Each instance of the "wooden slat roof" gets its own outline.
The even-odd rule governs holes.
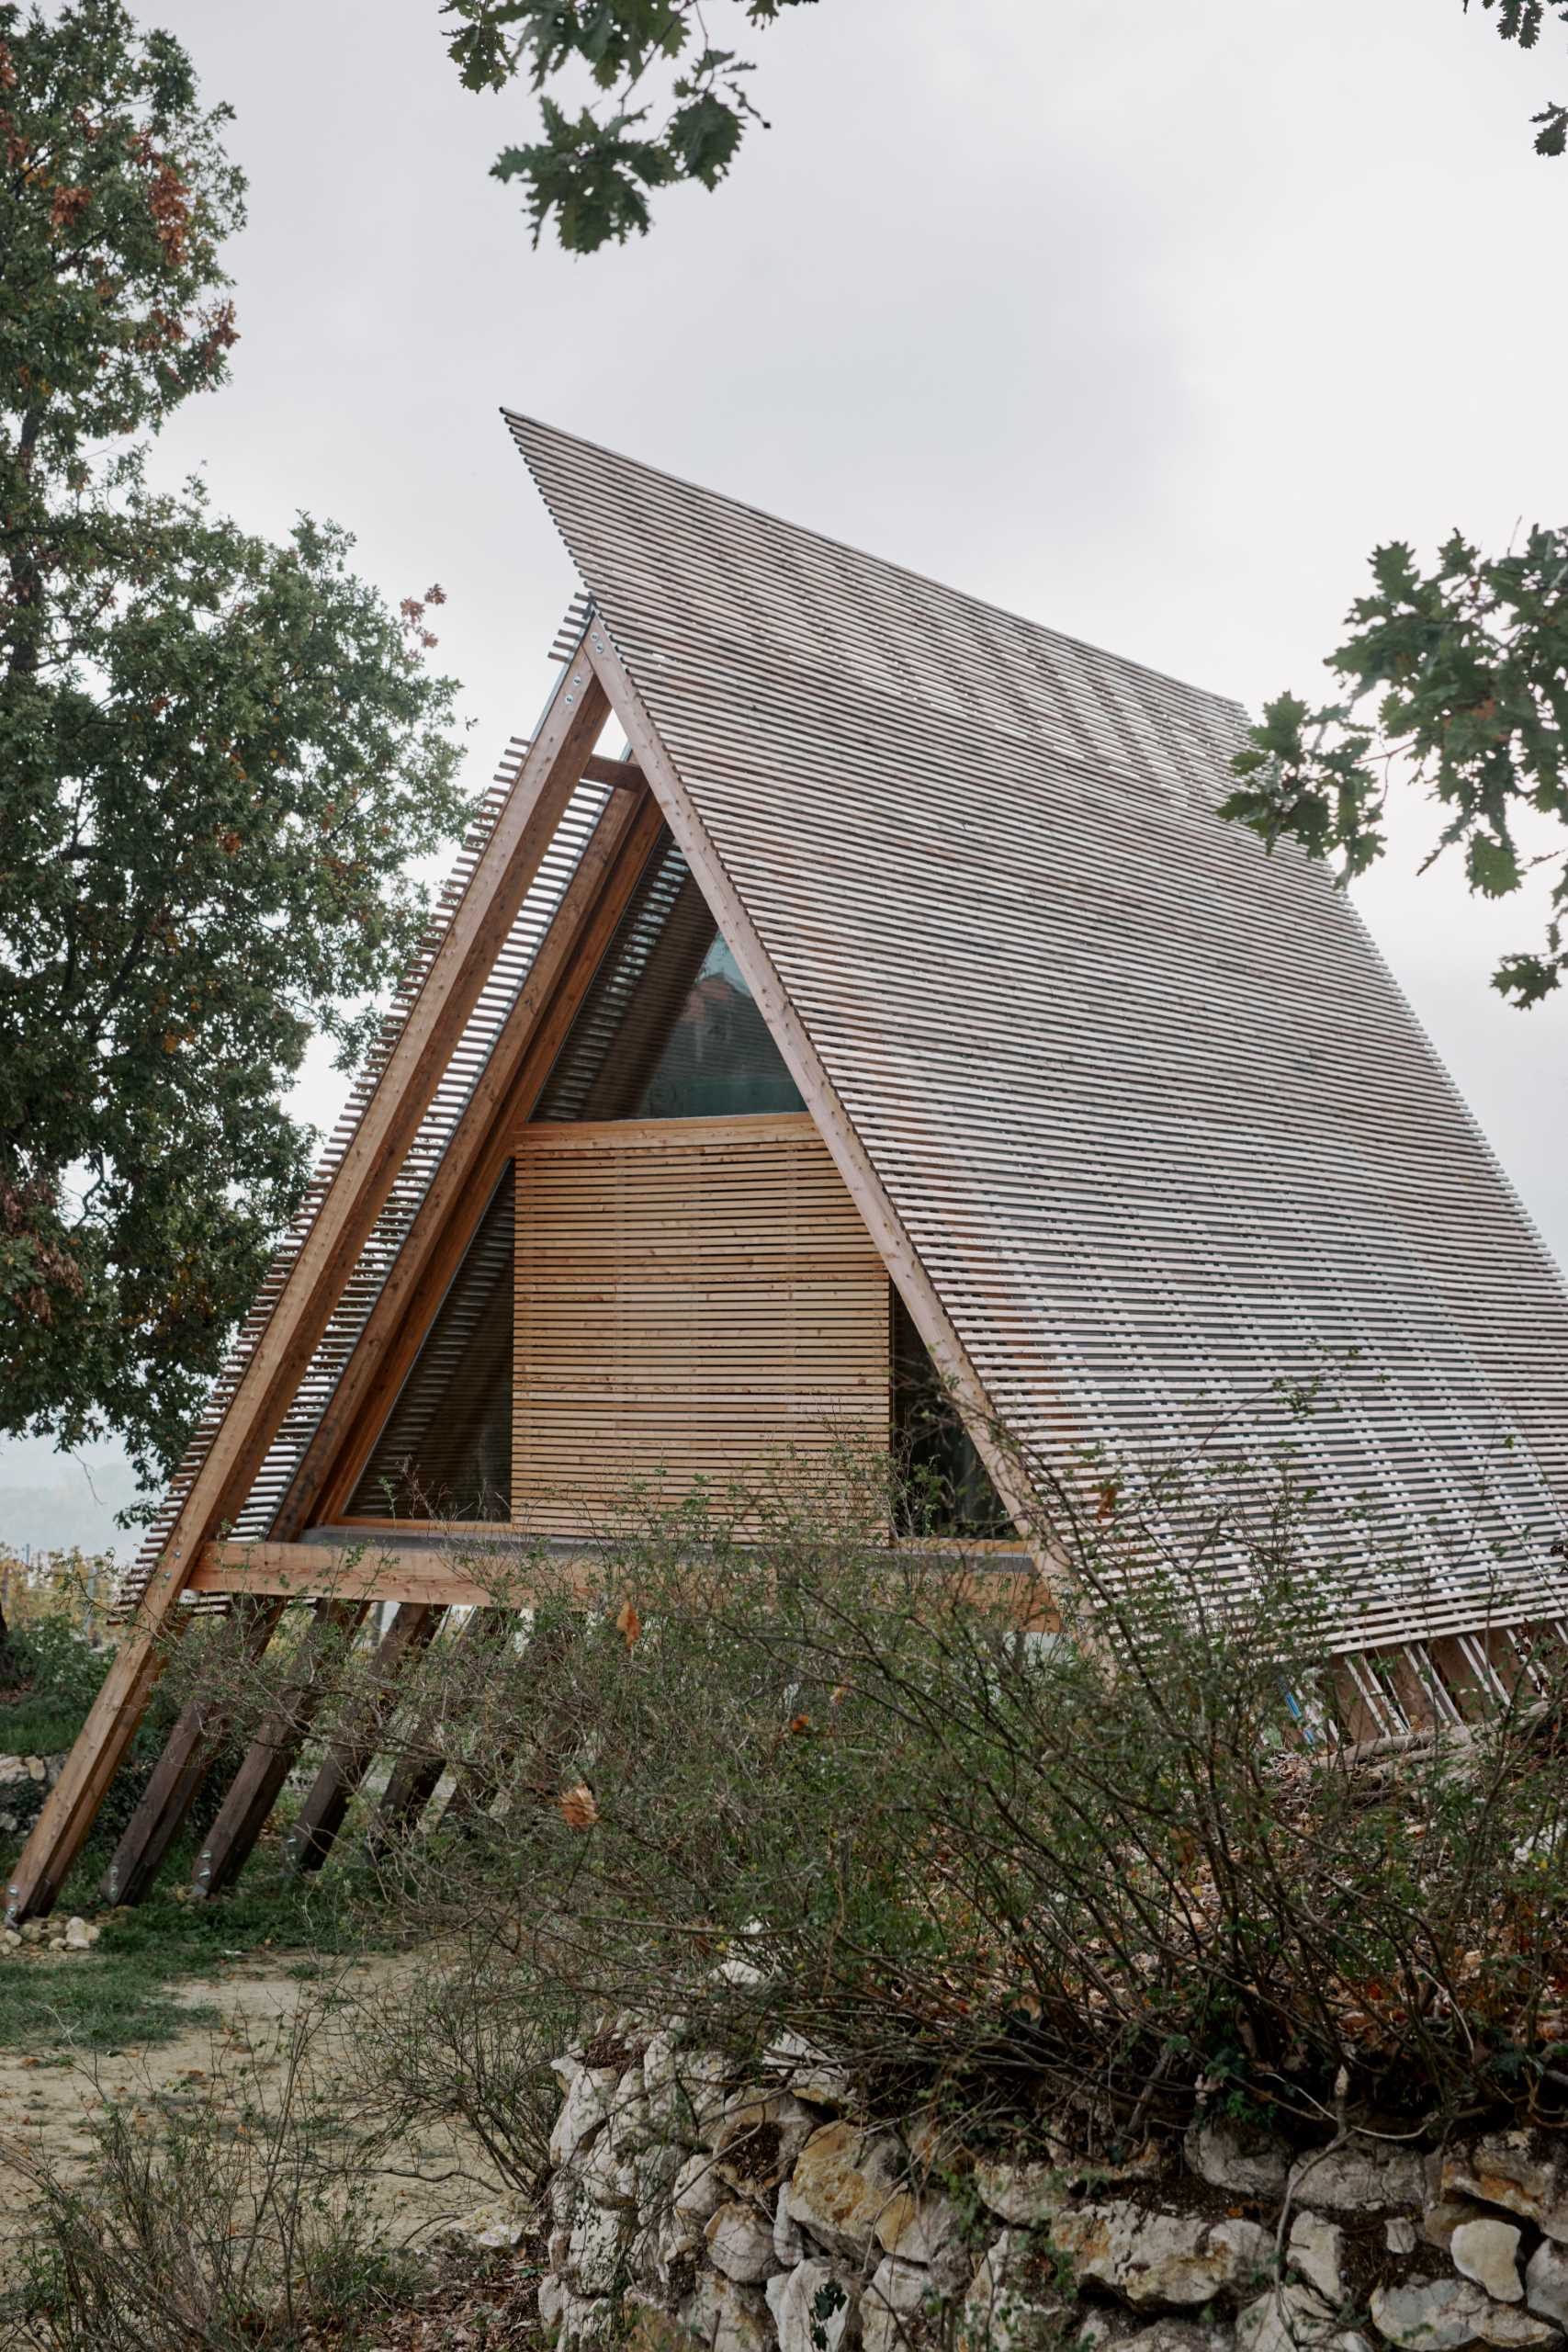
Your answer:
[[[1305,1450],[1336,1510],[1370,1506],[1422,1536],[1403,1567],[1358,1595],[1345,1641],[1369,1645],[1563,1611],[1568,1593],[1550,1554],[1568,1497],[1568,1301],[1553,1264],[1347,898],[1294,848],[1275,854],[1214,815],[1245,722],[1237,706],[524,417],[509,425],[668,754],[998,1415],[1026,1441],[1059,1454],[1089,1440],[1143,1455],[1215,1426],[1279,1427],[1275,1383],[1328,1374],[1335,1401],[1304,1425]],[[1491,1582],[1500,1540],[1515,1587],[1501,1605]]]

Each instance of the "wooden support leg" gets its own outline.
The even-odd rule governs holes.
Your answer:
[[[230,1721],[229,1713],[217,1702],[197,1695],[186,1703],[174,1727],[102,1882],[102,1898],[110,1905],[135,1905],[143,1899],[207,1775]],[[283,1602],[271,1598],[262,1600],[242,1598],[233,1606],[244,1628],[242,1655],[252,1663],[262,1656],[281,1616]]]
[[[378,1738],[400,1698],[400,1679],[410,1662],[429,1644],[444,1613],[438,1607],[411,1602],[399,1608],[381,1643],[377,1658],[375,1687],[367,1712],[349,1740],[333,1744],[289,1834],[287,1849],[293,1868],[301,1871],[317,1870],[327,1858],[351,1802],[371,1764]]]
[[[362,1623],[370,1605],[367,1600],[352,1602],[324,1600],[315,1603],[315,1619],[303,1645],[298,1675],[278,1708],[266,1719],[243,1760],[197,1859],[192,1880],[194,1892],[208,1897],[220,1891],[242,1869],[284,1785],[325,1693],[320,1669]]]
[[[435,1745],[436,1714],[434,1710],[423,1720],[410,1748],[395,1766],[370,1831],[368,1842],[371,1858],[381,1860],[412,1837],[448,1766]],[[476,1609],[457,1637],[459,1672],[474,1670],[484,1651],[494,1645],[512,1622],[506,1612],[493,1609]]]

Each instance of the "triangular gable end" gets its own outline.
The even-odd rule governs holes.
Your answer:
[[[712,1492],[762,1476],[784,1451],[823,1453],[850,1436],[886,1451],[912,1471],[899,1521],[997,1537],[1012,1532],[869,1241],[857,1260],[858,1212],[823,1164],[811,1117],[691,867],[664,828],[586,987],[577,974],[577,1010],[542,1087],[518,1097],[511,1161],[427,1329],[406,1323],[398,1353],[410,1368],[380,1427],[344,1452],[322,1483],[319,1520],[347,1532],[402,1523],[427,1532],[453,1520],[582,1536],[604,1523],[615,1496],[640,1474],[672,1499],[699,1476]],[[513,1300],[513,1216],[520,1272]]]

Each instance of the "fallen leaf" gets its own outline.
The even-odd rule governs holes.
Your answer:
[[[592,1792],[586,1783],[581,1782],[561,1795],[558,1801],[559,1810],[567,1825],[575,1830],[586,1831],[597,1824],[599,1816],[596,1802]]]

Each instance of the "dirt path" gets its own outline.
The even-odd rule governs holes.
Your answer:
[[[355,1996],[387,1988],[421,1964],[417,1955],[344,1963],[338,1982],[320,1980],[310,1967],[290,1968],[291,1955],[267,1952],[264,1965],[240,1962],[217,1976],[184,1979],[168,1996],[182,2007],[217,2008],[219,2018],[149,2046],[84,2058],[66,2048],[0,2052],[0,2280],[16,2232],[12,2218],[28,2205],[34,2192],[12,2159],[19,2147],[41,2154],[70,2180],[92,2154],[90,2119],[107,2099],[148,2118],[203,2102],[231,2106],[243,2079],[263,2101],[281,2086],[294,2030],[303,2013],[321,2018],[310,2042],[312,2080],[328,2093],[345,2071],[345,2041],[355,2030]],[[395,2152],[395,2165],[355,2188],[389,2243],[420,2237],[495,2195],[499,2185],[478,2147],[447,2130],[427,2130]],[[339,2135],[353,2144],[353,2125],[342,2124]]]

